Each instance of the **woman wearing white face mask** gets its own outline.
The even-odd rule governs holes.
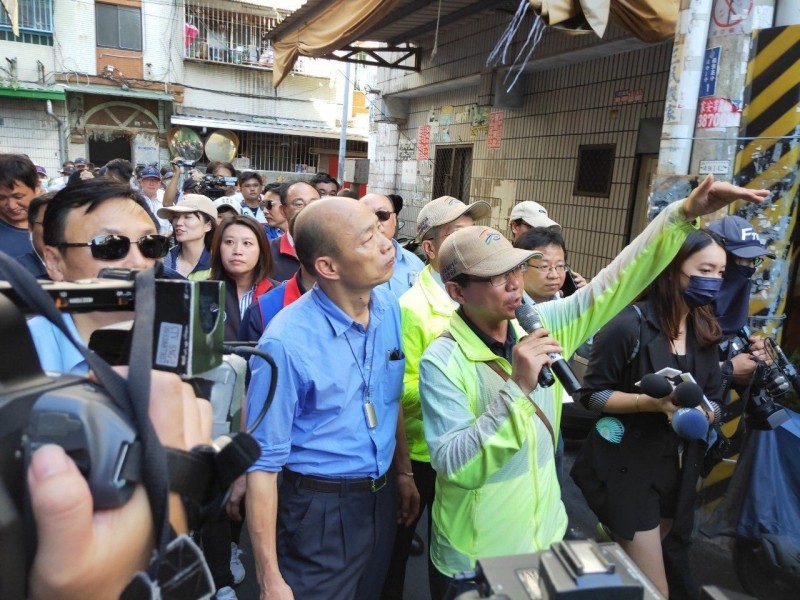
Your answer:
[[[176,205],[159,209],[157,213],[159,217],[171,219],[174,238],[177,243],[163,260],[165,265],[191,280],[200,280],[206,278],[199,272],[207,270],[210,266],[210,245],[216,225],[217,211],[213,202],[208,197],[197,194],[186,194],[181,201]]]
[[[666,597],[669,593],[661,542],[671,530],[681,549],[671,556],[686,560],[685,570],[689,571],[688,556],[693,520],[695,489],[706,446],[703,440],[690,441],[679,436],[671,425],[678,417],[675,392],[654,398],[635,385],[644,376],[668,367],[692,374],[715,410],[698,417],[713,424],[722,391],[717,344],[722,335],[711,304],[721,284],[726,262],[725,250],[717,236],[706,231],[697,231],[690,234],[674,259],[646,290],[643,300],[625,310],[596,334],[581,399],[585,407],[603,415],[585,443],[571,473],[595,513],[620,544]],[[690,577],[683,577],[674,588],[691,585]]]

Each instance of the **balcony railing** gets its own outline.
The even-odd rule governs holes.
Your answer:
[[[198,60],[267,69],[273,69],[273,51],[270,43],[266,38],[266,34],[280,22],[289,13],[281,14],[275,9],[261,8],[262,15],[255,12],[235,12],[224,8],[226,3],[208,4],[195,1],[186,2],[186,20],[184,28],[185,38],[186,58]],[[302,74],[327,77],[330,73],[330,69],[318,61],[301,57],[292,71]],[[262,14],[269,10],[272,14]]]

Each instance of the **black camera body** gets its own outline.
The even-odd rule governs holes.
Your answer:
[[[783,407],[774,402],[793,388],[800,394],[800,377],[796,368],[773,338],[764,338],[765,347],[771,359],[771,364],[758,360],[750,388],[750,400],[746,408],[749,426],[758,429],[774,429],[790,417]],[[730,357],[749,351],[751,331],[748,327],[744,327],[728,341],[728,353]]]
[[[231,177],[215,176],[211,174],[206,174],[200,181],[198,185],[198,193],[202,194],[213,200],[215,200],[225,195],[226,187],[235,186],[238,182],[237,177]]]
[[[43,372],[38,355],[20,307],[24,304],[17,289],[0,282],[0,337],[8,341],[0,352],[6,355],[0,361],[0,599],[20,600],[26,597],[27,573],[35,553],[36,536],[27,494],[26,473],[33,452],[45,444],[58,444],[73,459],[87,480],[96,510],[116,508],[128,502],[138,481],[143,450],[135,427],[122,409],[103,388],[85,378],[72,375],[49,375]],[[220,282],[197,282],[157,279],[155,288],[156,304],[153,327],[153,367],[188,377],[200,377],[223,366],[224,284]],[[134,281],[105,281],[85,284],[41,284],[60,309],[69,311],[132,310],[136,301]]]

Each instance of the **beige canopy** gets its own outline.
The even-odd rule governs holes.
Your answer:
[[[475,0],[471,3],[432,0],[422,8],[418,0],[310,0],[279,25],[271,36],[274,53],[273,85],[278,86],[290,71],[299,56],[319,57],[331,54],[359,40],[369,39],[397,43],[417,41],[403,38],[403,32],[418,35],[424,28],[419,21],[429,17],[439,27],[439,16],[451,26],[458,21],[454,16],[461,13],[472,15],[495,8],[504,3],[497,0]],[[530,7],[541,16],[535,27],[545,25],[573,33],[586,33],[593,32],[602,38],[610,19],[632,35],[646,42],[660,42],[673,36],[678,13],[679,0],[518,0],[520,9],[508,28],[510,33],[502,43],[508,44],[524,21],[524,8]],[[404,28],[388,37],[375,36],[377,30],[387,29],[387,16],[390,25],[408,18],[414,22],[410,30]]]
[[[674,35],[680,0],[528,0],[531,6],[542,18],[548,26],[577,33],[587,33],[592,31],[600,37],[604,35],[609,19],[632,35],[646,42],[659,42],[668,39]]]
[[[283,38],[274,40],[273,47],[274,53],[273,84],[276,88],[291,70],[299,55],[316,57],[331,53],[336,50],[359,39],[361,35],[386,16],[397,5],[399,0],[331,0],[325,3],[325,7],[310,20],[296,26]]]
[[[8,14],[14,36],[19,36],[19,11],[18,0],[2,0],[2,3]]]

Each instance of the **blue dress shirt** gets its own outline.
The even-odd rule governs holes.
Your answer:
[[[261,457],[251,469],[278,472],[284,465],[296,473],[326,477],[379,477],[389,469],[394,454],[398,411],[405,361],[401,349],[400,314],[398,300],[387,289],[375,288],[371,294],[369,323],[366,329],[343,312],[319,287],[316,287],[277,314],[259,341],[258,348],[272,355],[278,367],[278,381],[273,403],[254,434],[262,449]],[[248,428],[252,426],[263,407],[271,376],[269,366],[261,358],[253,357],[250,362],[252,377],[247,397]],[[378,426],[369,428],[363,405],[367,398],[373,403]]]
[[[263,227],[268,240],[275,239],[283,235],[283,231],[279,228],[267,224]]]
[[[401,247],[395,239],[391,239],[396,253],[393,273],[391,279],[384,285],[398,298],[409,289],[417,281],[419,274],[425,266],[423,262],[413,253]]]

